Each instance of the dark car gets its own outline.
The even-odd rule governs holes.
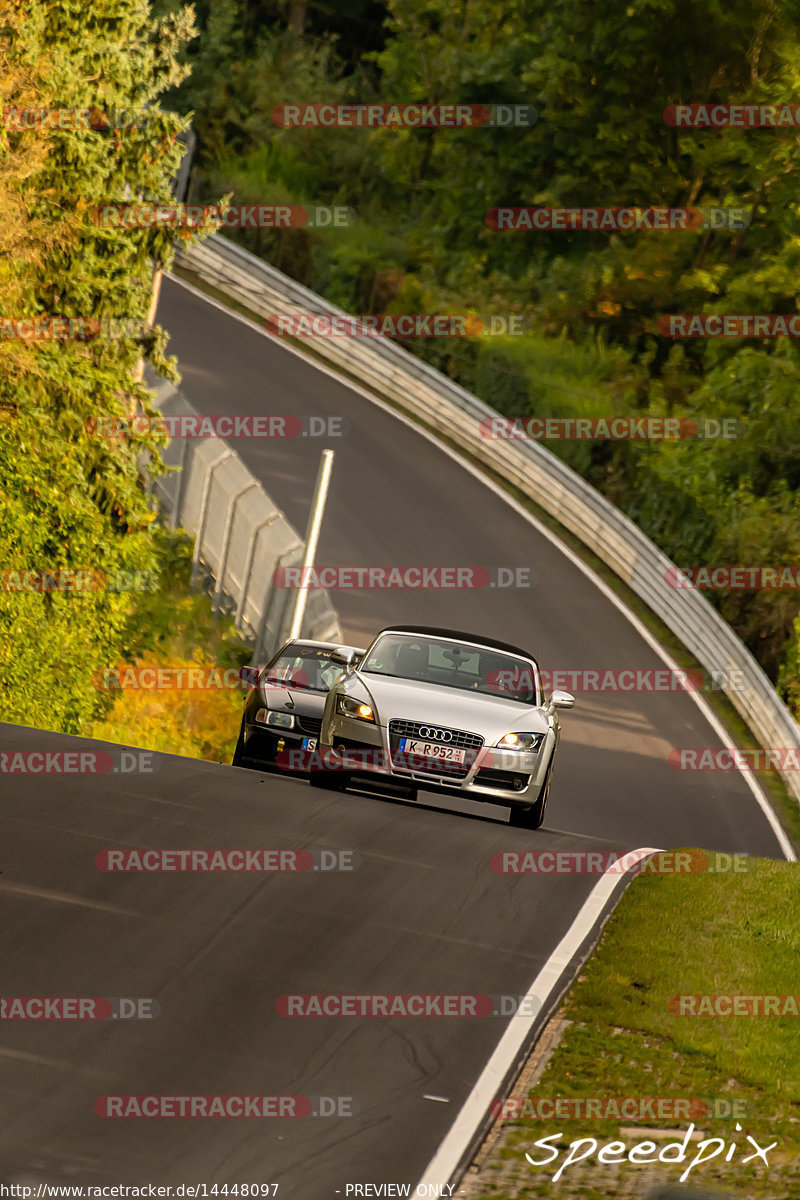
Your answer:
[[[335,643],[298,639],[286,643],[263,669],[244,667],[240,673],[243,680],[251,685],[246,696],[240,732],[231,765],[257,769],[297,771],[305,757],[316,750],[326,694],[344,667],[333,659],[334,653],[352,655],[359,662],[364,650]]]

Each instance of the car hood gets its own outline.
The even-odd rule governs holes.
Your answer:
[[[312,716],[321,718],[327,693],[312,692],[303,689],[268,686],[261,689],[264,697],[266,707],[271,710],[284,711],[298,715]]]
[[[546,732],[550,726],[546,715],[541,708],[530,707],[508,699],[421,682],[376,675],[361,675],[355,674],[344,689],[347,693],[360,698],[362,689],[375,709],[380,724],[385,725],[392,719],[404,719],[451,727],[481,734],[486,740],[499,738],[509,731]]]

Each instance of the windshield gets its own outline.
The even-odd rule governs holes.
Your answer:
[[[271,685],[322,693],[326,693],[343,669],[342,665],[331,662],[332,648],[298,646],[281,655],[266,668],[260,681],[261,685]],[[361,654],[356,654],[356,663],[360,662]]]
[[[408,634],[391,633],[380,636],[359,667],[361,674],[382,675],[497,696],[531,706],[541,703],[537,668],[532,661],[468,643]]]

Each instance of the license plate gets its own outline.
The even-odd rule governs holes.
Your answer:
[[[304,737],[302,740],[301,747],[302,750],[315,750],[317,747],[317,739],[315,738]]]
[[[451,763],[463,765],[465,761],[466,753],[464,749],[437,744],[404,737],[400,739],[399,750],[407,754],[437,759]]]

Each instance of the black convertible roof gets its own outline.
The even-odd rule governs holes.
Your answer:
[[[508,643],[482,635],[476,635],[444,628],[399,624],[395,624],[382,629],[376,637],[388,632],[406,633],[434,637],[443,637],[459,641],[467,642],[522,656],[531,660],[538,666],[538,660],[528,651]]]

